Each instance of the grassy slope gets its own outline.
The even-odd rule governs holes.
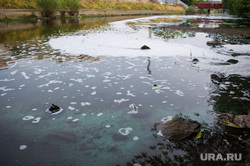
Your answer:
[[[154,3],[131,2],[118,2],[114,0],[81,0],[81,8],[86,9],[115,9],[134,10],[172,10],[177,12],[181,12],[185,10],[182,7],[178,6],[172,6],[167,4],[163,5],[158,4]],[[0,10],[1,8],[10,9],[37,9],[38,7],[35,2],[35,0],[0,0]]]

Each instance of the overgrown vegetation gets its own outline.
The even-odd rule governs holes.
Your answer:
[[[182,7],[178,6],[172,6],[167,4],[163,5],[162,5],[158,3],[152,3],[134,2],[118,1],[114,0],[81,0],[82,7],[85,9],[114,9],[133,10],[169,10],[182,11],[184,10]],[[151,1],[154,2],[156,1]]]
[[[186,15],[191,15],[195,14],[195,6],[192,5],[188,7],[185,12]]]
[[[80,0],[36,0],[37,6],[44,10],[44,11],[48,10],[59,9],[77,9],[81,8]]]
[[[15,9],[32,9],[37,8],[37,4],[36,4],[35,0],[0,0],[0,10],[1,8],[10,9],[8,8]]]
[[[250,18],[250,1],[248,0],[223,0],[223,4],[229,9],[229,13],[235,15],[242,17],[246,17]]]
[[[164,5],[159,4],[156,0],[149,0],[151,1],[147,3],[139,2],[134,2],[110,0],[1,0],[0,3],[0,8],[4,8],[9,9],[7,8],[18,9],[39,9],[39,8],[44,10],[61,9],[80,9],[78,8],[87,9],[112,9],[133,10],[167,10],[180,11],[180,12],[184,11],[183,7],[175,5],[164,4]]]

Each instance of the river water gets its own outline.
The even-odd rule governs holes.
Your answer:
[[[249,40],[196,32],[167,30],[167,25],[193,26],[214,28],[222,25],[227,26],[240,19],[222,16],[152,16],[140,18],[127,17],[51,20],[42,20],[35,22],[27,22],[1,23],[0,38],[0,149],[0,165],[7,166],[23,166],[44,165],[48,166],[117,165],[221,165],[234,161],[202,161],[200,157],[201,153],[213,153],[225,155],[229,153],[243,154],[241,160],[236,162],[246,163],[249,156],[249,131],[225,127],[217,123],[214,117],[214,113],[227,112],[242,114],[248,114],[250,106],[250,65],[250,53]],[[201,138],[197,139],[193,138],[179,142],[172,142],[159,135],[157,126],[163,118],[168,116],[180,116],[198,121],[203,124]],[[218,85],[209,80],[212,73],[227,78],[225,82]],[[53,103],[64,109],[60,114],[52,115],[47,111]],[[207,41],[221,40],[222,44],[217,46],[208,46]],[[140,50],[143,45],[150,46],[150,50]],[[236,60],[233,64],[230,59]],[[198,62],[193,61],[198,58]]]

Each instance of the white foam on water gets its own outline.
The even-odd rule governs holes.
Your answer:
[[[80,120],[78,119],[73,119],[72,122],[78,122]]]
[[[112,80],[106,79],[104,80],[102,81],[104,82],[110,82]]]
[[[1,96],[3,96],[7,95],[7,93],[2,93]]]
[[[9,79],[5,78],[7,79],[1,79],[0,82],[5,82],[14,81],[16,79]]]
[[[98,113],[97,115],[98,117],[103,115],[103,113]]]
[[[10,106],[6,106],[7,109],[8,107],[8,109],[12,107]]]
[[[26,116],[23,118],[22,119],[26,121],[28,120],[31,120],[35,118],[34,116]]]
[[[161,120],[161,122],[165,123],[171,120],[172,120],[173,116],[166,116],[168,117],[163,117]]]
[[[50,80],[48,83],[40,85],[37,87],[40,88],[46,86],[48,86],[52,84],[62,83],[63,81],[54,80]]]
[[[134,162],[133,166],[141,166],[141,164],[135,163]]]
[[[158,133],[156,134],[163,137],[164,137],[164,136],[161,131],[160,129]]]
[[[5,87],[0,87],[0,91],[1,90],[4,92],[15,90],[16,89],[11,88],[7,88],[7,86],[3,86]]]
[[[94,86],[90,88],[92,89],[93,90],[94,90],[98,87]]]
[[[136,96],[135,94],[134,96],[134,94],[130,92],[130,90],[127,91],[127,96],[137,97]]]
[[[239,63],[232,65],[228,65],[212,66],[209,62],[215,58],[219,61],[225,61],[230,58],[226,55],[220,54],[215,51],[209,47],[194,46],[193,43],[167,42],[163,39],[159,37],[149,38],[149,30],[146,25],[138,30],[134,30],[127,25],[126,26],[126,22],[131,21],[131,22],[142,21],[149,21],[150,19],[163,18],[168,18],[172,16],[154,16],[152,17],[142,18],[130,20],[119,21],[110,23],[110,28],[103,31],[98,31],[98,33],[89,33],[83,36],[62,36],[53,38],[48,42],[53,49],[59,49],[62,53],[66,53],[76,55],[87,54],[96,57],[101,55],[119,57],[123,56],[132,58],[140,56],[147,57],[170,57],[181,56],[190,57],[190,53],[200,60],[201,61],[197,64],[201,70],[207,70],[215,72],[219,72],[229,74],[239,74],[245,76],[250,76],[250,70],[249,59],[243,57],[238,59]],[[249,45],[226,45],[224,46],[227,50],[232,49],[236,52],[243,53],[250,53],[250,49]],[[152,49],[148,50],[142,50],[139,48],[143,45],[147,45]],[[130,63],[131,68],[136,65],[134,63]],[[105,82],[110,82],[109,78],[102,81]],[[193,18],[192,16],[184,16],[182,17]],[[122,78],[125,79],[131,78],[130,76]],[[107,75],[111,73],[106,73]]]
[[[21,73],[25,79],[30,79],[29,75],[28,77],[27,74],[25,72],[21,72]]]
[[[96,91],[94,91],[90,94],[92,95],[96,95]]]
[[[116,95],[122,95],[122,93],[121,92],[117,92]]]
[[[87,116],[87,114],[83,113],[82,116]]]
[[[92,104],[88,102],[81,102],[81,106],[87,106]]]
[[[27,148],[27,145],[20,145],[19,150],[23,150]]]
[[[74,105],[78,103],[76,102],[70,102],[70,104]]]
[[[71,106],[69,106],[68,109],[73,111],[74,109],[75,111],[75,108]]]
[[[123,102],[129,101],[131,99],[126,99],[122,98],[120,99],[115,99],[114,102],[117,103],[121,104]]]
[[[83,80],[79,78],[77,79],[72,79],[74,78],[70,79],[71,80],[77,82],[82,83]]]
[[[138,136],[134,136],[133,139],[135,141],[139,140],[139,137]]]
[[[32,122],[33,123],[39,123],[41,119],[41,117],[39,117],[35,118]]]
[[[73,119],[73,117],[69,117],[66,119],[71,120]]]
[[[12,75],[15,75],[18,71],[19,70],[15,70],[9,73]]]
[[[88,78],[93,78],[97,76],[90,74],[86,74],[87,79]]]
[[[126,127],[128,128],[121,128],[118,130],[120,134],[121,133],[123,135],[129,135],[127,134],[131,133],[132,129],[131,127]]]
[[[110,125],[105,125],[106,128],[110,128],[112,126]]]
[[[175,93],[176,94],[182,97],[184,96],[184,93],[180,90],[176,90]]]

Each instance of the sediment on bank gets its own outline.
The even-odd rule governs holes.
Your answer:
[[[176,26],[168,26],[165,28],[175,30],[188,31],[186,30],[190,31],[199,32],[210,33],[224,35],[230,35],[239,36],[245,38],[250,38],[250,28],[219,28],[221,27],[215,28],[198,28],[192,27]]]
[[[91,15],[95,16],[99,15],[104,16],[112,16],[137,15],[155,15],[172,14],[176,13],[180,14],[184,14],[184,11],[166,10],[122,10],[102,9],[89,9],[69,10],[54,10],[50,12],[45,12],[41,10],[37,9],[0,9],[0,19],[11,18],[31,18],[48,17],[52,18],[67,17],[76,17],[81,15],[83,16],[87,16]]]

